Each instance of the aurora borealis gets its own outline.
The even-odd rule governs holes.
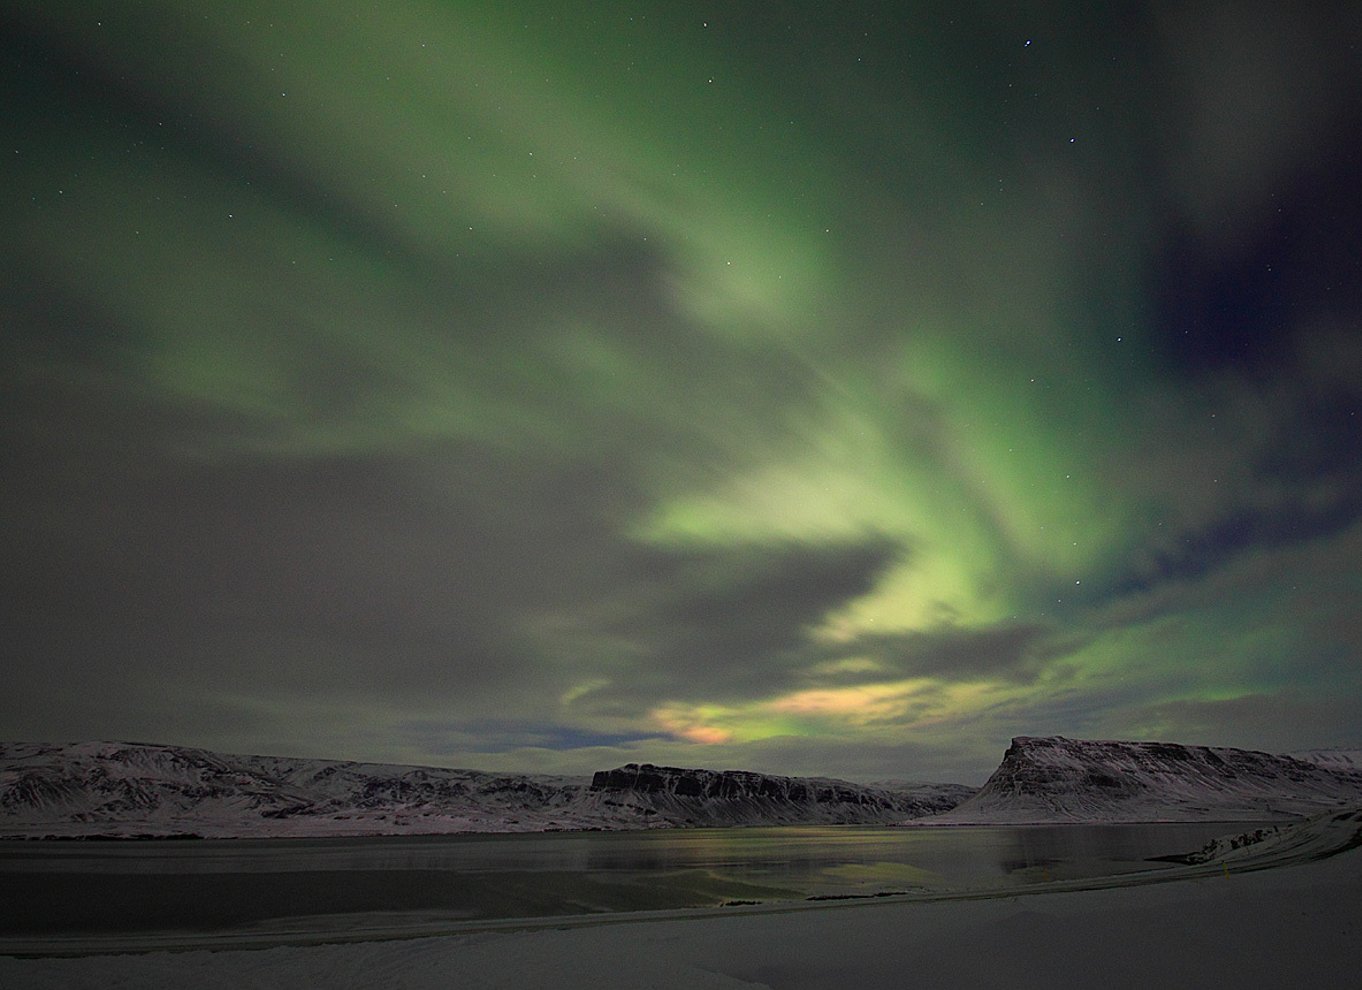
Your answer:
[[[982,779],[1013,734],[1155,739],[1278,750],[1362,743],[1362,48],[1357,5],[1178,4],[428,3],[31,3],[8,13],[3,45],[3,518],[5,669],[0,736],[12,739],[130,738],[257,752],[577,773],[633,760],[859,778]]]

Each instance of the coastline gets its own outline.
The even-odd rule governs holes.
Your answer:
[[[439,936],[249,949],[240,947],[71,958],[0,958],[0,984],[18,988],[90,988],[119,984],[155,988],[191,985],[377,986],[399,982],[411,990],[452,987],[739,988],[778,990],[901,986],[906,978],[951,987],[1149,986],[1230,985],[1240,987],[1347,984],[1362,959],[1362,855],[1357,849],[1322,859],[1268,868],[1206,866],[1163,881],[1076,890],[1048,888],[1002,896],[828,903],[769,912],[741,909],[663,917],[598,919],[592,924],[523,926]]]

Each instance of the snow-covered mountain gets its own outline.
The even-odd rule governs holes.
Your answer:
[[[129,835],[274,836],[445,833],[813,823],[875,823],[907,821],[924,824],[1124,821],[1263,820],[1298,817],[1362,802],[1362,768],[1352,751],[1315,751],[1309,759],[1242,750],[1149,742],[1084,741],[1055,737],[1017,737],[982,790],[951,784],[860,785],[837,780],[632,764],[581,778],[260,756],[237,756],[174,746],[105,742],[65,744],[0,743],[0,837]]]
[[[0,743],[0,835],[304,835],[526,830],[590,827],[570,810],[587,783],[584,778],[492,774],[473,771],[261,756],[237,756],[184,747],[113,742],[86,742],[71,744]]]
[[[975,792],[976,788],[954,784],[909,785],[894,789],[861,785],[829,778],[796,778],[741,771],[712,771],[633,764],[594,774],[590,790],[608,805],[633,807],[673,823],[699,825],[893,822],[949,810]]]
[[[1073,822],[1228,821],[1287,819],[1362,803],[1362,768],[1329,761],[1310,762],[1290,756],[1228,748],[1179,745],[1174,743],[1072,740],[1062,737],[1016,737],[1000,765],[978,793],[947,813],[922,820],[922,824]]]
[[[225,754],[185,747],[109,742],[67,744],[0,743],[0,836],[195,835],[212,837],[448,833],[808,822],[883,822],[946,809],[973,791],[953,785],[924,785],[900,793],[841,782],[706,771],[671,771],[677,779],[730,781],[723,787],[693,794],[653,790],[635,774],[632,780],[642,786],[624,786],[629,767],[597,774],[597,778],[488,773],[468,770]]]

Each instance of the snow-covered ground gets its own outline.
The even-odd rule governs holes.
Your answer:
[[[1321,860],[1310,858],[1358,841],[1362,814],[1321,818],[1289,832],[1293,840],[1242,846],[1236,860],[1186,868],[1178,881],[1142,884],[1127,876],[1102,889],[1063,889],[993,898],[857,902],[777,913],[708,912],[682,918],[610,918],[585,925],[343,944],[71,958],[0,959],[0,987],[23,988],[317,987],[492,988],[650,988],[798,990],[916,986],[989,988],[1316,987],[1354,985],[1362,962],[1362,851],[1355,848]]]

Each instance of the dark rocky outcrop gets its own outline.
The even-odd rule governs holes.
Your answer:
[[[974,792],[972,787],[945,784],[910,785],[902,789],[867,786],[834,779],[789,777],[745,771],[715,771],[631,763],[611,770],[599,771],[593,776],[590,791],[608,800],[648,809],[674,824],[697,825],[893,822],[947,810]]]

